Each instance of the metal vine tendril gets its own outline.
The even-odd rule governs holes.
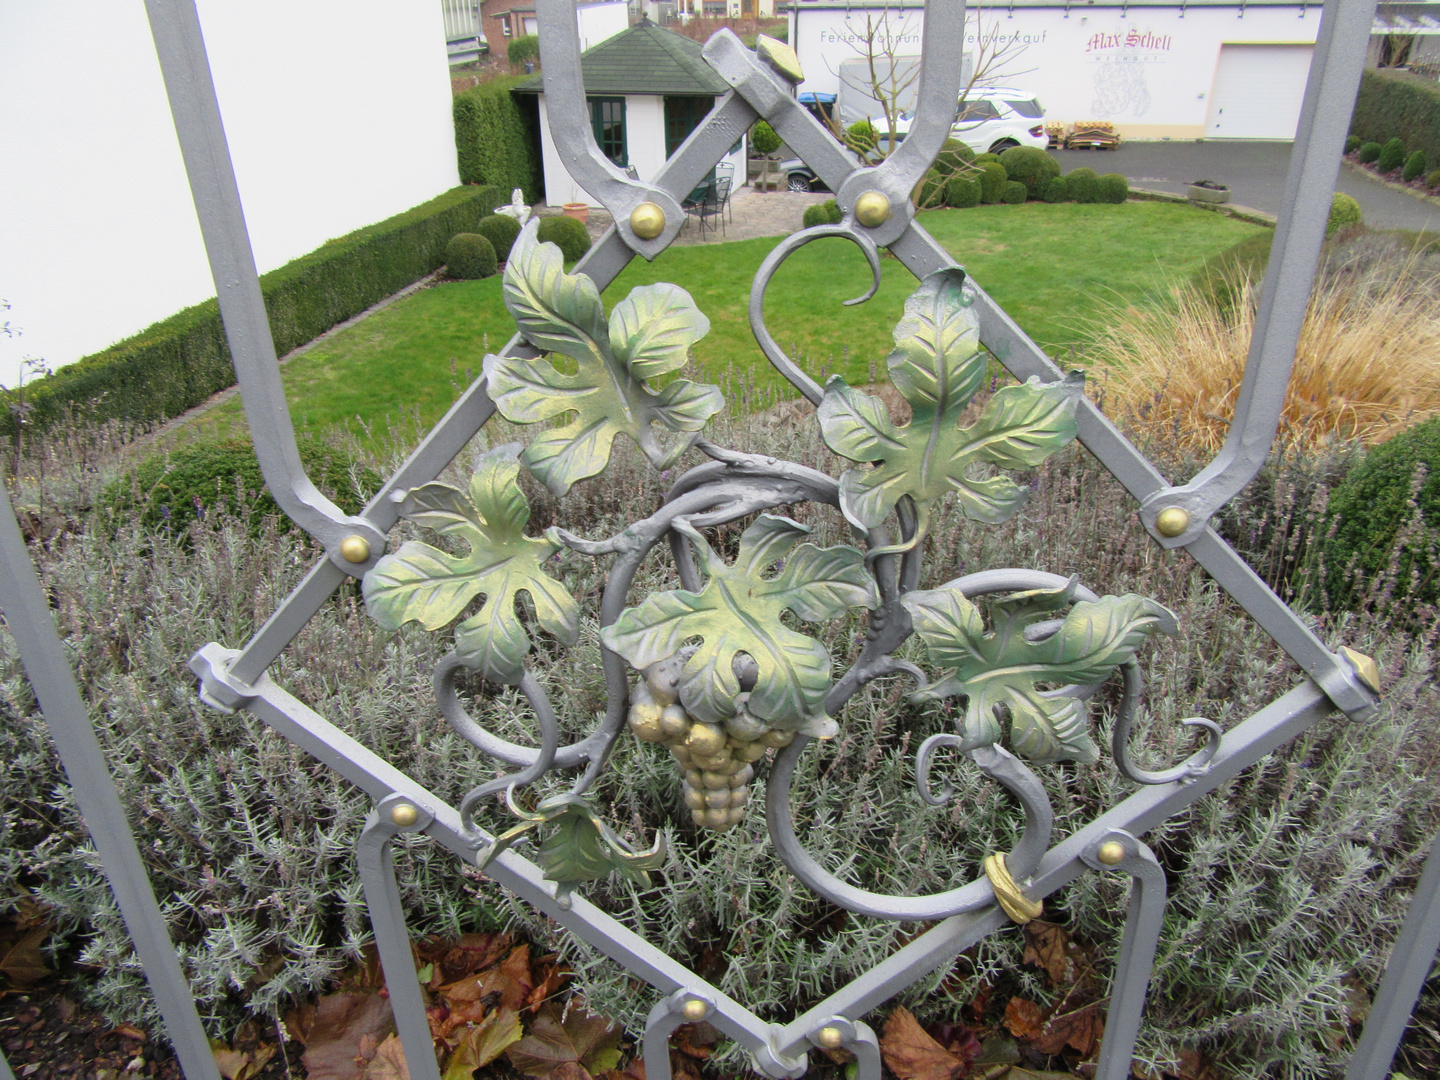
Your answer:
[[[765,820],[782,861],[810,888],[849,909],[890,918],[929,918],[980,909],[994,898],[984,878],[938,895],[906,898],[870,892],[836,879],[806,852],[796,833],[789,796],[796,764],[812,738],[833,737],[843,705],[869,681],[898,673],[911,678],[917,702],[957,697],[963,709],[958,732],[931,736],[916,752],[915,784],[923,802],[940,806],[955,790],[930,786],[934,752],[953,747],[1013,793],[1026,816],[1021,841],[1000,865],[1011,886],[1029,876],[1049,843],[1052,813],[1039,777],[1000,742],[1035,761],[1095,760],[1084,704],[1114,669],[1122,670],[1126,690],[1111,745],[1118,768],[1137,783],[1166,783],[1202,772],[1219,744],[1214,724],[1209,745],[1189,761],[1158,774],[1137,768],[1127,742],[1142,688],[1134,650],[1152,631],[1175,632],[1173,615],[1141,596],[1101,597],[1071,579],[1035,571],[997,570],[972,574],[928,591],[918,587],[931,505],[953,496],[965,517],[1000,522],[1018,510],[1028,493],[1002,471],[1031,467],[1074,437],[1074,382],[1023,384],[996,392],[969,427],[959,417],[987,375],[963,271],[951,268],[925,278],[906,303],[886,370],[915,410],[911,424],[896,428],[878,401],[834,378],[823,390],[780,351],[763,323],[763,293],[786,257],[814,239],[842,235],[862,248],[873,272],[872,297],[881,278],[876,245],[846,225],[812,227],[781,242],[764,261],[751,292],[751,321],[765,356],[819,409],[817,416],[830,448],[858,464],[838,479],[795,463],[720,447],[702,435],[704,423],[721,405],[716,389],[682,380],[651,386],[651,378],[678,370],[710,325],[684,290],[668,285],[638,287],[608,314],[588,277],[566,273],[552,246],[538,243],[532,223],[516,242],[504,276],[505,303],[535,347],[568,355],[581,366],[565,375],[544,359],[485,358],[486,381],[500,414],[520,425],[570,417],[524,447],[511,443],[482,454],[466,490],[434,482],[407,493],[401,515],[467,545],[462,556],[412,540],[381,559],[363,580],[367,607],[387,626],[411,620],[438,630],[483,596],[481,612],[456,624],[456,646],[434,668],[434,695],[449,726],[476,748],[519,769],[471,788],[459,809],[482,866],[533,829],[549,828],[539,859],[564,900],[576,884],[618,872],[642,884],[664,859],[663,844],[637,854],[585,801],[626,726],[640,741],[664,744],[684,774],[683,798],[696,826],[724,832],[747,817],[750,780],[772,751]],[[523,534],[530,510],[516,479],[524,467],[558,493],[606,468],[613,439],[626,434],[661,468],[678,453],[657,443],[656,429],[670,429],[711,459],[679,476],[658,511],[607,539],[591,540],[556,527],[536,539]],[[578,610],[548,571],[550,553],[564,548],[591,558],[613,557],[598,613],[608,708],[592,732],[562,748],[559,722],[544,684],[523,664],[531,646],[515,597],[526,592],[541,628],[566,643],[578,635]],[[455,687],[461,669],[520,690],[535,715],[540,746],[528,748],[497,737],[467,714]],[[787,610],[804,624],[828,622],[857,607],[869,611],[863,645],[838,681],[826,646],[780,619]],[[770,511],[807,502],[840,509],[866,550],[812,545],[807,527]],[[662,540],[668,543],[680,586],[626,606],[639,567]],[[522,810],[516,794],[556,769],[582,769],[569,791]],[[475,819],[489,798],[500,793],[521,823],[486,844]],[[713,551],[702,530],[755,516],[732,558]],[[918,632],[942,678],[892,654]],[[894,513],[902,540],[892,543],[884,521]]]

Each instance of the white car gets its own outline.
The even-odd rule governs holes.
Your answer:
[[[1005,88],[985,88],[962,100],[957,110],[951,136],[977,151],[998,153],[1016,146],[1048,147],[1048,138],[1044,129],[1044,111],[1038,99],[1021,91]],[[908,133],[914,114],[902,111],[896,123],[896,134]],[[885,131],[886,125],[883,117],[871,119],[877,130]]]

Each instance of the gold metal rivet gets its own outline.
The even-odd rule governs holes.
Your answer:
[[[359,535],[352,535],[345,538],[340,545],[340,554],[348,561],[355,564],[364,563],[370,559],[370,546],[367,540]]]
[[[1339,648],[1339,654],[1353,665],[1360,680],[1370,689],[1378,694],[1381,690],[1381,676],[1376,662],[1372,657],[1345,646]]]
[[[832,1049],[840,1047],[844,1041],[843,1031],[834,1026],[825,1026],[817,1033],[817,1041],[823,1048]]]
[[[688,1020],[693,1022],[703,1020],[708,1012],[708,1006],[706,1002],[697,998],[693,998],[686,1001],[682,1008],[682,1015]]]
[[[1176,537],[1181,535],[1188,529],[1190,522],[1190,517],[1187,511],[1179,507],[1168,507],[1160,512],[1156,519],[1156,529],[1162,535],[1168,537]]]
[[[867,227],[874,228],[884,223],[890,215],[890,202],[884,194],[874,190],[863,193],[856,199],[855,208],[857,220]]]
[[[413,825],[418,821],[419,815],[418,808],[411,804],[402,802],[394,805],[389,813],[392,821],[396,826],[407,827]]]
[[[1126,857],[1126,851],[1122,843],[1115,841],[1108,841],[1100,846],[1097,852],[1097,860],[1108,866],[1118,866]]]
[[[630,224],[635,234],[643,239],[653,239],[663,232],[666,222],[665,213],[659,205],[653,202],[645,202],[635,207],[630,216]]]

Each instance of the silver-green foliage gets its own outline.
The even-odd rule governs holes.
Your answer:
[[[35,550],[158,889],[207,1013],[232,1021],[248,1006],[267,1013],[323,986],[369,938],[351,853],[367,806],[353,790],[244,714],[229,718],[199,706],[184,662],[200,642],[242,643],[318,555],[293,534],[251,536],[223,518],[198,524],[188,551],[125,530],[113,539],[76,535]],[[1380,660],[1389,697],[1377,718],[1357,726],[1337,716],[1148,836],[1167,866],[1171,899],[1141,1046],[1142,1061],[1163,1064],[1188,1045],[1207,1048],[1231,1076],[1331,1077],[1342,1054],[1353,985],[1373,989],[1428,837],[1440,820],[1440,711],[1430,647],[1355,621],[1326,630]],[[891,952],[915,928],[839,914],[790,879],[765,839],[757,812],[729,834],[699,836],[686,822],[673,765],[658,749],[624,738],[596,793],[596,807],[633,844],[664,831],[671,859],[647,891],[612,878],[587,890],[628,923],[763,1013],[782,1020]],[[1157,555],[1118,488],[1082,452],[1070,450],[1036,469],[1028,506],[1005,523],[980,530],[954,501],[937,506],[930,528],[931,587],[970,569],[1015,565],[1077,575],[1092,588],[1148,594],[1175,613],[1179,635],[1149,640],[1139,653],[1150,685],[1135,744],[1143,762],[1158,767],[1190,751],[1178,719],[1199,714],[1233,726],[1299,677],[1261,633],[1182,556]],[[910,705],[902,679],[874,684],[839,716],[841,734],[806,751],[795,785],[797,829],[811,850],[845,879],[876,889],[937,891],[975,878],[982,857],[1015,844],[1020,816],[1002,790],[953,757],[936,763],[957,785],[955,801],[937,810],[913,793],[913,751],[922,738],[957,722],[953,704]],[[116,1017],[144,1017],[149,998],[7,639],[0,635],[0,894],[6,907],[37,896],[97,969],[87,991]],[[429,670],[448,643],[444,635],[376,628],[350,586],[320,613],[275,667],[277,682],[450,800],[499,771],[444,728],[430,699]],[[396,862],[414,931],[446,933],[505,922],[552,941],[553,929],[424,839],[409,840]],[[532,661],[569,732],[587,730],[606,705],[593,603],[600,581],[590,560],[568,555],[554,572],[581,601],[583,615],[573,648],[539,639]],[[1021,964],[1019,934],[997,933],[961,962],[943,992],[938,975],[900,998],[924,1018],[955,1019],[977,976],[1038,1000],[1047,992]],[[651,508],[666,481],[632,454],[618,454],[606,485],[567,496],[566,524],[606,536]],[[1124,880],[1094,873],[1051,900],[1050,911],[1107,959],[1123,921]],[[1064,836],[1133,790],[1104,761],[1041,767]],[[637,1029],[654,998],[575,940],[558,938],[592,1004]],[[792,426],[774,417],[724,440],[835,471],[809,419]],[[477,678],[461,686],[475,719],[507,738],[528,739],[534,724],[516,690],[484,689]],[[846,524],[827,508],[794,509],[819,546],[844,540]],[[839,662],[853,653],[861,621],[829,623],[820,641]],[[634,595],[676,587],[662,562],[651,560]],[[541,489],[523,479],[539,531],[558,510]],[[716,550],[733,551],[743,522],[710,535]],[[492,827],[511,823],[499,804],[485,818]],[[447,478],[463,482],[481,448]],[[563,775],[536,797],[563,790]]]

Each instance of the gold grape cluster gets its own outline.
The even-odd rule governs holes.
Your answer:
[[[722,832],[734,827],[744,818],[755,763],[771,748],[781,748],[793,741],[794,732],[771,730],[764,722],[750,715],[745,708],[748,692],[737,697],[738,712],[722,726],[694,720],[679,702],[679,677],[689,655],[684,651],[646,668],[643,679],[632,688],[628,727],[641,741],[665,744],[684,771],[683,797],[696,826]],[[744,657],[736,666],[742,687],[753,684],[753,662]]]

